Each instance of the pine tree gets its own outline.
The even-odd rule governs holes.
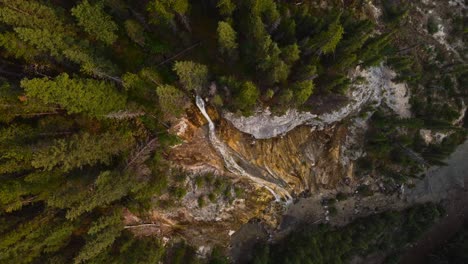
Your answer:
[[[286,64],[291,65],[293,64],[300,59],[300,51],[299,46],[295,43],[291,45],[289,45],[281,49],[281,57]]]
[[[238,108],[244,111],[244,113],[249,113],[255,106],[260,95],[260,93],[258,89],[254,83],[250,81],[246,81],[241,87],[241,89],[238,95],[235,100]]]
[[[152,0],[147,6],[147,10],[152,14],[151,21],[156,24],[173,22],[174,17],[176,14],[183,15],[187,12],[189,8],[189,4],[187,0]]]
[[[0,21],[4,22],[4,23],[14,27],[24,27],[38,29],[46,29],[50,31],[61,32],[66,31],[65,27],[57,15],[54,9],[37,1],[15,0],[0,0],[1,5],[0,8]]]
[[[391,40],[392,33],[377,36],[369,39],[364,45],[361,49],[358,54],[358,58],[364,66],[369,66],[376,65],[381,62],[384,58],[384,52],[386,48],[388,48],[389,44]]]
[[[108,82],[89,79],[76,78],[72,79],[65,72],[51,81],[47,78],[24,80],[21,81],[21,86],[25,89],[27,96],[35,97],[48,104],[57,104],[63,107],[70,113],[85,113],[89,115],[98,117],[114,111],[120,110],[125,108],[126,97],[116,91],[115,87]]]
[[[20,39],[15,33],[11,32],[6,32],[0,35],[0,46],[4,48],[6,52],[6,57],[13,57],[17,59],[23,58],[27,61],[31,60],[38,55],[39,55],[39,51],[31,45]]]
[[[267,81],[268,84],[272,84],[282,82],[286,80],[289,74],[289,68],[284,61],[283,62],[280,58],[281,51],[276,43],[272,41],[271,37],[269,35],[265,35],[265,36],[259,44],[258,42],[258,50],[256,54],[257,62],[257,67],[266,75],[263,79]]]
[[[68,46],[64,39],[64,36],[58,32],[53,31],[46,29],[37,29],[21,27],[18,27],[14,29],[19,39],[20,39],[33,46],[40,51],[49,53],[53,56],[60,56],[62,51],[66,49]]]
[[[145,46],[145,40],[144,29],[142,25],[136,21],[130,19],[125,21],[125,27],[128,37],[133,41],[142,47]]]
[[[218,24],[217,32],[218,34],[218,41],[219,49],[221,53],[226,54],[232,58],[235,56],[237,49],[238,46],[236,41],[237,35],[236,37],[237,34],[233,28],[228,23],[221,21]]]
[[[313,81],[309,80],[305,80],[307,81],[302,81],[294,84],[293,87],[294,92],[295,104],[299,106],[305,103],[307,100],[313,93],[314,86]]]
[[[320,32],[317,36],[308,39],[304,41],[303,48],[308,51],[306,53],[316,52],[319,54],[326,54],[333,53],[338,44],[343,37],[344,29],[340,23],[340,19],[341,15],[338,15],[333,22],[329,24],[327,30]]]
[[[73,46],[63,51],[63,56],[69,60],[81,66],[81,71],[92,76],[105,79],[110,80],[118,84],[122,82],[120,78],[113,76],[116,74],[116,70],[113,64],[106,60],[94,54],[89,47],[84,46]]]
[[[98,164],[110,164],[112,157],[130,149],[133,143],[132,135],[125,134],[107,133],[96,136],[91,136],[90,134],[84,133],[85,134],[73,135],[69,140],[61,139],[56,140],[50,145],[38,150],[35,155],[31,163],[33,167],[49,171],[56,169],[66,172],[86,166],[92,166]]]
[[[103,5],[99,3],[93,5],[88,2],[88,0],[83,0],[82,2],[70,10],[72,14],[77,20],[79,25],[83,27],[85,31],[97,39],[103,41],[105,44],[110,45],[116,41],[117,37],[116,32],[118,28],[117,24],[115,23],[109,15],[105,13],[103,9]]]
[[[159,103],[162,109],[166,114],[173,115],[177,117],[181,115],[184,111],[185,96],[182,92],[173,86],[169,85],[161,85],[156,88],[156,92],[159,98]]]
[[[208,70],[207,66],[189,61],[177,61],[174,65],[173,69],[178,76],[180,81],[184,88],[188,91],[194,91],[200,93],[206,84],[208,80]]]
[[[220,15],[228,17],[231,16],[235,9],[236,9],[236,5],[234,4],[232,0],[218,0],[217,7],[219,11]]]
[[[30,263],[42,254],[49,252],[57,251],[67,244],[74,229],[73,223],[65,222],[54,215],[53,209],[51,212],[44,214],[40,214],[34,218],[28,221],[26,221],[12,231],[2,235],[3,239],[0,243],[0,262],[21,263]]]
[[[3,82],[0,78],[0,122],[11,123],[16,117],[29,118],[33,118],[44,115],[51,114],[55,114],[56,107],[48,106],[36,99],[30,98],[25,97],[23,93],[14,85],[9,84],[11,83]]]
[[[122,230],[122,226],[120,221],[116,221],[112,218],[113,222],[109,224],[106,228],[96,233],[89,234],[90,236],[86,238],[86,243],[80,250],[78,254],[74,259],[74,263],[82,263],[91,260],[110,247],[114,242],[120,235]]]

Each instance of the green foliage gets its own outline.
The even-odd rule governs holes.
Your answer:
[[[39,54],[38,50],[33,47],[20,39],[17,35],[11,32],[7,32],[3,34],[0,34],[0,46],[6,50],[6,56],[11,57],[18,59],[23,58],[28,61],[31,60]]]
[[[309,80],[310,81],[304,81],[296,83],[293,85],[295,104],[298,105],[298,106],[304,104],[311,95],[312,95],[314,87],[313,81]]]
[[[290,89],[284,89],[279,96],[279,100],[281,103],[286,105],[290,103],[294,96],[294,92]]]
[[[120,234],[122,229],[121,223],[119,220],[118,222],[114,221],[114,223],[109,223],[109,225],[105,228],[96,233],[89,234],[89,236],[87,237],[85,245],[82,247],[79,253],[74,259],[74,263],[81,263],[89,260],[97,256],[111,246]]]
[[[218,40],[219,48],[221,53],[226,54],[232,57],[235,55],[237,48],[237,41],[236,43],[237,34],[233,28],[227,23],[222,21],[221,20],[218,24],[217,32],[218,36]]]
[[[366,255],[381,250],[397,253],[401,252],[407,244],[418,239],[421,235],[439,217],[440,212],[435,204],[424,204],[413,207],[402,212],[388,212],[359,219],[343,227],[336,228],[326,225],[322,225],[314,227],[307,227],[292,234],[276,244],[258,246],[253,263],[342,263],[350,261],[355,255]]]
[[[183,187],[182,187],[174,186],[176,187],[171,187],[169,190],[172,197],[173,197],[177,200],[182,200],[185,196],[187,194],[187,190]]]
[[[282,48],[281,52],[281,56],[284,61],[289,65],[291,65],[293,64],[300,59],[300,51],[299,47],[295,42],[294,44],[286,46],[287,47]]]
[[[215,106],[220,107],[224,106],[223,105],[223,100],[221,96],[219,95],[215,95],[212,100],[212,102]]]
[[[187,12],[189,8],[189,4],[187,0],[152,0],[147,4],[147,9],[151,14],[151,22],[156,24],[163,23],[167,23],[171,22],[176,14],[183,15]]]
[[[104,12],[102,4],[90,4],[87,0],[83,0],[82,2],[70,10],[72,14],[77,20],[79,25],[83,27],[85,31],[97,39],[103,42],[108,45],[112,44],[116,41],[117,37],[115,32],[118,28],[116,23],[112,19],[109,15]]]
[[[177,61],[174,65],[173,69],[178,76],[180,81],[184,88],[188,91],[194,91],[200,93],[206,84],[208,80],[208,70],[207,66],[189,61]]]
[[[241,86],[241,90],[236,98],[236,103],[237,107],[246,113],[253,110],[253,109],[256,105],[258,99],[260,95],[260,93],[258,89],[255,84],[249,81],[247,81]]]
[[[64,73],[52,80],[47,78],[25,79],[21,81],[21,86],[25,89],[28,96],[37,98],[48,104],[58,104],[65,108],[70,113],[84,113],[98,117],[109,113],[113,111],[122,110],[125,106],[126,97],[116,91],[113,85],[107,82],[90,79],[77,78],[71,79],[68,74]]]
[[[203,196],[201,196],[197,199],[198,205],[201,209],[202,208],[206,205],[205,197]]]
[[[0,244],[0,261],[4,262],[25,263],[30,263],[42,253],[52,252],[59,250],[68,243],[71,234],[73,230],[73,225],[69,223],[60,221],[54,220],[52,214],[48,215],[41,215],[28,221],[25,221],[13,230],[2,234],[2,241]]]
[[[464,87],[466,67],[439,48],[429,49],[414,40],[412,24],[400,30],[410,6],[398,0],[382,0],[384,24],[376,30],[375,25],[365,18],[357,3],[345,3],[347,9],[330,2],[325,9],[305,3],[297,5],[289,1],[261,0],[221,0],[200,2],[183,0],[149,0],[145,13],[138,1],[106,0],[55,1],[0,0],[0,43],[2,60],[0,84],[0,238],[0,263],[170,263],[200,263],[194,249],[183,243],[163,246],[156,237],[134,237],[131,232],[123,231],[122,208],[144,219],[147,212],[166,203],[176,207],[178,202],[157,199],[164,194],[172,195],[173,200],[184,198],[187,191],[186,174],[171,174],[171,147],[182,140],[166,131],[172,117],[181,114],[188,96],[194,93],[208,97],[213,105],[246,115],[251,114],[257,105],[270,107],[274,113],[304,104],[312,94],[344,93],[351,84],[350,70],[378,65],[383,61],[398,73],[395,82],[406,82],[411,90],[414,119],[402,119],[378,112],[371,118],[366,139],[366,157],[358,162],[359,169],[383,174],[386,185],[399,184],[418,174],[423,166],[408,154],[414,151],[430,164],[440,164],[466,137],[466,132],[452,125],[461,109],[460,88]],[[355,253],[365,255],[379,247],[398,257],[398,247],[419,235],[440,212],[429,207],[421,211],[402,214],[389,213],[341,230],[328,228],[302,232],[284,246],[281,242],[256,254],[255,263],[268,263],[272,257],[278,263],[337,263],[348,260]],[[230,200],[244,195],[241,187],[231,187],[229,182],[211,174],[196,179],[195,183],[205,194],[198,199],[200,208],[209,201]],[[421,128],[453,133],[440,144],[426,144],[418,134]],[[463,18],[454,16],[451,34],[463,34]],[[211,263],[227,263],[220,251],[214,250]],[[216,82],[216,89],[207,89],[209,67]],[[436,27],[428,20],[428,30],[432,32]],[[217,48],[226,56],[219,59]]]
[[[85,133],[80,135],[74,135],[68,140],[61,139],[55,140],[52,144],[37,151],[31,163],[36,168],[40,168],[49,171],[56,169],[66,172],[76,168],[81,168],[84,166],[94,165],[99,163],[110,164],[112,157],[127,150],[132,146],[133,142],[131,135],[124,135],[107,133],[96,136],[92,136],[89,134]]]
[[[99,174],[94,183],[94,188],[85,191],[72,186],[68,186],[48,199],[47,201],[50,206],[67,209],[66,218],[72,220],[73,220],[88,212],[90,212],[99,207],[109,206],[113,202],[117,201],[127,195],[132,191],[137,192],[143,187],[133,178],[128,174],[121,173],[114,171],[104,171]]]
[[[37,49],[41,51],[50,53],[53,56],[59,56],[61,51],[67,48],[67,44],[64,40],[64,36],[60,33],[47,29],[37,29],[21,27],[17,27],[14,29],[19,39],[26,42],[33,46]]]
[[[338,213],[337,208],[333,206],[329,207],[329,210],[330,216],[336,216]]]
[[[123,237],[119,238],[119,241],[122,245],[118,251],[107,254],[105,259],[97,259],[96,263],[116,263],[120,264],[135,263],[158,263],[163,260],[165,250],[164,246],[160,243],[158,239],[151,236],[145,237],[136,238],[129,234],[123,233]]]
[[[236,9],[236,5],[234,4],[232,0],[218,0],[217,7],[219,11],[220,14],[224,16],[231,16],[235,9]]]
[[[304,44],[304,48],[309,52],[316,52],[326,54],[333,53],[343,36],[344,30],[343,26],[340,23],[340,19],[341,15],[337,15],[332,23],[330,23],[327,29],[316,36],[310,39]]]
[[[409,10],[407,2],[402,1],[398,0],[398,1],[385,0],[382,2],[384,14],[384,21],[390,24],[391,25],[398,25],[403,19],[407,17]]]
[[[55,10],[51,7],[44,4],[39,1],[11,0],[6,1],[2,1],[2,5],[0,8],[0,20],[6,24],[16,27],[41,28],[59,32],[64,30],[64,26],[58,18]]]
[[[344,193],[340,192],[336,195],[336,199],[339,201],[343,201],[348,199],[348,195]]]
[[[95,77],[108,79],[112,81],[121,81],[117,78],[109,75],[115,72],[114,64],[113,66],[110,62],[91,53],[90,50],[83,49],[79,47],[73,47],[63,51],[63,56],[69,60],[81,66],[81,72],[91,75]]]
[[[265,80],[270,84],[282,82],[286,80],[289,74],[289,68],[284,61],[280,59],[281,51],[276,43],[272,41],[271,36],[267,35],[259,39],[256,56],[256,67],[260,69],[265,75]]]
[[[180,116],[184,111],[184,104],[186,100],[184,94],[179,90],[173,86],[168,85],[157,86],[156,90],[161,108],[165,113],[176,116]]]
[[[145,39],[144,30],[143,26],[136,21],[134,20],[128,19],[130,20],[126,20],[124,25],[126,31],[129,38],[136,43],[141,46],[145,46]]]
[[[427,29],[430,34],[434,34],[438,32],[439,30],[439,26],[434,16],[430,16],[428,19],[427,24]]]

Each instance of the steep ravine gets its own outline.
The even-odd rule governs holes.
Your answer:
[[[284,181],[280,178],[269,178],[265,176],[258,171],[255,174],[255,168],[252,167],[244,169],[241,164],[249,165],[240,155],[237,155],[232,151],[223,143],[217,137],[215,130],[215,126],[213,122],[206,111],[204,102],[201,97],[197,96],[196,99],[196,104],[199,109],[208,122],[209,128],[209,138],[211,143],[218,152],[224,159],[226,168],[233,173],[241,176],[246,177],[256,184],[267,189],[275,198],[276,201],[280,202],[283,197],[287,203],[291,203],[292,198],[288,190],[285,189],[286,185]]]

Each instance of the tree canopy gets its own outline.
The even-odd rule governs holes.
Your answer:
[[[116,41],[117,36],[115,32],[118,28],[116,24],[109,15],[105,13],[103,9],[103,5],[98,3],[93,5],[88,2],[88,0],[84,0],[79,4],[70,10],[71,12],[77,20],[79,25],[83,27],[85,31],[94,37],[102,41],[108,45],[110,45]]]
[[[373,100],[366,100],[346,121],[326,129],[326,133],[348,128],[354,119],[367,121],[359,152],[365,154],[355,162],[354,172],[363,182],[371,174],[377,187],[390,193],[396,191],[412,177],[419,177],[428,165],[445,165],[444,160],[466,137],[462,116],[465,106],[466,68],[459,43],[464,35],[463,17],[450,16],[435,8],[428,20],[416,16],[427,7],[416,0],[409,4],[392,0],[372,1],[383,12],[378,19],[369,13],[369,1],[327,1],[326,7],[313,1],[229,0],[192,1],[184,0],[127,1],[123,0],[0,0],[0,263],[229,263],[217,245],[226,241],[227,234],[205,240],[213,255],[202,260],[190,243],[201,241],[192,234],[212,235],[235,222],[185,221],[179,212],[189,211],[196,218],[218,207],[228,206],[239,198],[249,203],[242,211],[266,205],[256,192],[242,192],[248,182],[212,174],[194,175],[208,161],[203,157],[205,129],[195,103],[195,97],[203,98],[210,116],[218,123],[216,134],[231,136],[221,114],[217,120],[214,114],[228,112],[241,119],[267,109],[276,117],[291,109],[307,113],[337,110],[341,103],[354,103],[357,91],[378,95],[374,78],[385,80],[384,89],[392,83],[406,83],[412,117],[401,118],[388,103],[373,106]],[[254,261],[258,263],[337,263],[349,259],[351,253],[367,254],[380,247],[399,255],[398,247],[421,233],[441,211],[433,206],[424,206],[398,213],[387,213],[340,228],[314,226],[299,234],[260,249]],[[437,42],[436,26],[440,16],[446,30],[448,47]],[[448,135],[439,142],[425,139],[422,130]],[[366,185],[358,188],[361,195],[372,195],[374,190]],[[240,212],[248,217],[259,213],[269,217],[270,211]],[[250,170],[251,157],[243,165]],[[267,167],[258,174],[273,173]]]
[[[84,113],[98,117],[109,113],[113,111],[121,110],[125,108],[126,96],[117,92],[114,86],[108,82],[91,79],[75,78],[72,79],[68,74],[64,73],[52,80],[45,78],[38,78],[27,80],[22,80],[21,85],[25,90],[27,96],[38,98],[47,104],[57,104],[61,106],[70,113]]]

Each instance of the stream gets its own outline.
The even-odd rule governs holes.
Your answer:
[[[247,178],[252,181],[256,184],[267,189],[274,197],[276,202],[280,202],[283,197],[288,205],[292,202],[292,198],[289,192],[284,188],[278,184],[266,180],[255,176],[250,173],[240,165],[238,164],[241,162],[248,165],[248,162],[244,160],[238,155],[223,143],[217,136],[215,130],[215,126],[213,122],[206,111],[205,104],[202,98],[197,95],[196,98],[196,104],[202,114],[208,122],[209,128],[209,139],[211,143],[216,150],[222,157],[226,166],[227,170],[237,175],[240,175]],[[236,159],[240,161],[239,163],[236,161]]]

